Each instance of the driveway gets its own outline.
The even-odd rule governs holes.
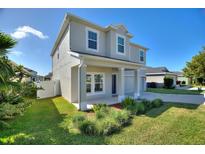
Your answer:
[[[182,103],[195,104],[201,104],[205,103],[205,100],[204,95],[189,95],[173,94],[166,94],[156,93],[148,92],[144,92],[141,97],[141,98],[151,100],[155,100],[153,99],[159,98],[166,102],[178,102]]]

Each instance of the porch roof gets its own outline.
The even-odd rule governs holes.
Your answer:
[[[77,53],[82,56],[88,57],[89,58],[93,58],[97,59],[106,60],[114,61],[120,63],[124,63],[133,65],[138,66],[140,66],[146,68],[146,66],[140,63],[134,62],[127,60],[116,58],[114,58],[106,56],[93,54],[89,53],[85,53],[80,51],[72,50],[72,52]]]

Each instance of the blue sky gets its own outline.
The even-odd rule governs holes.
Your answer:
[[[193,55],[197,54],[200,50],[202,46],[205,46],[205,9],[0,9],[0,31],[11,34],[13,36],[18,38],[18,43],[9,57],[16,62],[35,70],[40,74],[44,75],[51,71],[51,60],[50,53],[58,34],[59,29],[65,13],[68,12],[75,14],[102,26],[106,26],[110,24],[117,24],[122,23],[127,27],[130,33],[134,34],[134,37],[131,41],[145,46],[151,49],[147,53],[147,66],[164,66],[173,71],[180,71],[185,65],[186,61],[189,61]]]

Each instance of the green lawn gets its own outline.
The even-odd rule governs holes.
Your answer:
[[[153,109],[145,115],[139,116],[135,116],[131,125],[123,129],[118,133],[110,136],[102,137],[95,137],[83,135],[71,128],[70,124],[72,115],[78,112],[74,106],[68,103],[61,97],[56,97],[58,98],[38,100],[25,112],[24,116],[20,116],[15,119],[10,121],[11,129],[0,131],[0,143],[3,144],[205,144],[205,106],[174,104],[168,104],[161,106],[163,107]]]
[[[205,91],[190,90],[176,89],[172,89],[158,88],[147,88],[147,92],[159,93],[170,94],[182,94],[193,95],[197,95],[205,93],[203,92]]]

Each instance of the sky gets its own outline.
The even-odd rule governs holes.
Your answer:
[[[86,19],[101,26],[106,26],[112,24],[124,24],[130,33],[134,35],[131,41],[149,48],[147,55],[147,66],[158,67],[165,66],[171,71],[181,71],[185,66],[186,62],[191,60],[192,56],[196,55],[201,50],[202,46],[205,46],[205,9],[0,9],[0,31],[9,34],[14,38],[18,40],[18,43],[12,50],[9,58],[18,63],[37,71],[39,75],[45,75],[51,72],[52,64],[50,54],[56,39],[65,14],[65,13],[69,12]]]

